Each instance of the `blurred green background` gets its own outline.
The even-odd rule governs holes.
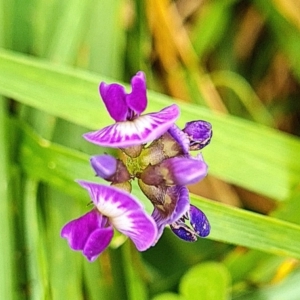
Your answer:
[[[0,168],[0,299],[55,299],[202,300],[300,300],[300,220],[299,216],[300,200],[300,120],[300,2],[296,0],[145,0],[0,0]],[[139,69],[147,74],[149,104],[147,112],[156,111],[176,101],[182,112],[177,125],[182,126],[189,120],[203,119],[212,122],[214,134],[211,144],[202,151],[209,166],[209,174],[204,181],[190,187],[191,201],[207,214],[212,227],[211,235],[192,244],[178,240],[167,228],[156,246],[142,253],[120,235],[116,235],[111,246],[94,263],[90,263],[78,252],[70,251],[66,241],[60,238],[60,230],[65,223],[89,210],[87,194],[75,183],[75,179],[96,180],[88,161],[90,155],[112,151],[88,144],[81,136],[85,132],[103,127],[112,123],[98,94],[99,81],[127,83]],[[137,188],[132,192],[145,201]]]

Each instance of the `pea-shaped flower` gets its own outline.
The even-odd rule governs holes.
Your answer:
[[[95,206],[94,209],[77,219],[71,221],[62,228],[61,236],[67,239],[72,249],[82,251],[89,261],[94,261],[108,246],[113,236],[114,228],[131,239],[139,251],[147,250],[153,244],[156,239],[157,233],[157,228],[154,221],[144,210],[141,204],[130,194],[114,187],[97,184],[83,181],[78,181],[81,186],[88,190],[92,201]]]

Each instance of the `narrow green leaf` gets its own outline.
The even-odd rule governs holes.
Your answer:
[[[61,299],[62,295],[64,299],[83,300],[84,298],[82,291],[82,276],[83,270],[82,266],[84,258],[80,252],[71,250],[66,240],[60,237],[60,233],[62,228],[65,224],[73,219],[78,218],[83,212],[87,210],[84,206],[78,204],[72,197],[68,197],[66,194],[52,188],[49,188],[45,197],[45,212],[47,223],[46,229],[47,235],[47,260],[49,263],[49,269],[48,269],[50,281],[51,295],[52,299]]]
[[[102,0],[100,1],[94,1],[93,11],[90,16],[91,20],[90,32],[88,38],[88,44],[90,45],[89,62],[89,68],[90,70],[116,78],[121,78],[124,70],[124,52],[126,32],[125,24],[121,21],[123,16],[122,17],[124,1],[118,0]]]
[[[92,10],[92,6],[93,0],[71,0],[62,2],[63,6],[61,10],[57,12],[56,18],[59,20],[56,24],[54,35],[52,39],[51,38],[51,43],[47,50],[46,56],[52,60],[56,62],[62,62],[68,64],[73,64],[75,60],[78,53],[79,47],[86,33],[89,24],[90,14]]]
[[[101,262],[104,260],[100,258],[98,262],[90,263],[87,261],[83,261],[83,269],[84,289],[86,292],[86,299],[93,300],[111,300],[111,295],[107,286],[106,282],[110,280],[110,274],[105,273],[101,267]],[[84,260],[83,256],[80,260]]]
[[[217,71],[210,74],[211,78],[213,82],[217,87],[222,86],[232,89],[237,95],[244,106],[250,114],[252,116],[253,120],[261,124],[272,126],[276,125],[275,124],[274,118],[266,108],[248,82],[241,76],[236,73],[229,71]]]
[[[273,218],[232,207],[191,195],[191,201],[202,209],[207,215],[210,221],[212,229],[209,238],[215,240],[248,247],[279,255],[291,256],[296,258],[300,258],[300,226]],[[29,135],[27,130],[22,133],[23,136],[20,141],[22,143],[19,161],[22,168],[31,176],[42,179],[72,195],[77,195],[75,199],[87,199],[85,194],[73,181],[74,178],[83,178],[89,180],[91,177],[91,169],[87,161],[88,156],[67,148],[47,142],[39,138],[32,133]],[[139,196],[141,193],[136,186],[133,186],[133,194]]]
[[[214,133],[212,141],[208,148],[204,150],[204,156],[210,168],[209,173],[224,180],[278,200],[282,200],[288,197],[294,187],[300,181],[300,161],[298,157],[300,150],[300,143],[298,139],[269,128],[234,117],[213,113],[201,107],[180,102],[181,116],[178,122],[182,127],[186,121],[198,119],[205,119],[213,123]],[[98,82],[108,79],[87,72],[56,66],[39,60],[17,55],[6,51],[0,51],[0,93],[6,96],[11,97],[25,104],[29,105],[88,128],[97,129],[112,123],[98,95]],[[168,97],[148,91],[149,103],[148,111],[156,111],[175,101]]]
[[[49,298],[49,288],[48,273],[47,275],[48,268],[45,253],[45,249],[44,247],[46,243],[39,226],[38,214],[37,205],[37,193],[38,183],[34,180],[27,179],[25,188],[24,201],[25,226],[24,230],[26,237],[27,258],[28,274],[28,283],[31,295],[31,299],[36,300]]]
[[[0,270],[3,270],[0,274],[0,298],[9,300],[14,298],[14,292],[15,284],[13,278],[13,271],[14,267],[13,263],[14,259],[14,251],[12,237],[13,239],[13,231],[11,199],[8,189],[9,179],[9,168],[7,150],[7,135],[6,133],[7,125],[5,121],[6,109],[6,104],[4,99],[0,99],[0,164],[1,168],[0,177],[0,226],[1,230],[0,241]]]
[[[147,300],[148,298],[147,293],[146,283],[142,280],[141,275],[143,266],[141,263],[139,255],[135,250],[133,252],[133,246],[130,241],[128,241],[122,245],[123,262],[125,277],[126,286],[127,294],[129,300]]]
[[[280,1],[263,1],[255,0],[254,3],[264,16],[267,24],[274,37],[275,37],[279,47],[285,54],[289,58],[289,63],[298,79],[300,78],[300,51],[299,53],[300,41],[299,28],[292,23],[283,13],[280,8]],[[295,18],[292,15],[291,19]],[[296,3],[294,7],[297,7]]]
[[[224,35],[229,23],[232,18],[232,14],[231,10],[236,1],[237,0],[225,0],[223,1],[211,1],[204,3],[204,9],[201,11],[202,13],[201,17],[197,18],[195,26],[192,29],[192,35],[193,45],[200,59],[212,49]]]
[[[300,226],[270,217],[254,213],[222,204],[214,201],[205,200],[194,195],[191,195],[191,201],[204,211],[208,218],[211,224],[211,231],[209,238],[219,241],[240,245],[278,255],[293,256],[291,257],[300,258]]]

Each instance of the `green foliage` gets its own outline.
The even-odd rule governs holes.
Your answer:
[[[0,299],[151,299],[155,300],[230,299],[295,300],[300,298],[299,281],[300,238],[299,204],[300,160],[299,118],[300,22],[299,5],[294,1],[275,1],[207,0],[193,6],[190,1],[149,0],[145,2],[114,0],[0,1],[0,159],[0,226],[2,230],[0,240]],[[212,122],[214,134],[211,144],[202,151],[209,166],[209,177],[199,185],[191,187],[191,201],[206,213],[213,229],[209,237],[192,244],[180,241],[167,230],[157,245],[144,253],[137,252],[131,243],[117,234],[110,248],[90,265],[80,253],[70,250],[65,240],[60,238],[60,229],[68,221],[87,211],[88,197],[74,179],[96,180],[89,164],[89,155],[111,151],[91,146],[81,138],[82,133],[109,125],[111,121],[98,95],[99,81],[128,83],[129,77],[142,68],[147,74],[149,103],[147,111],[156,111],[174,102],[179,104],[181,111],[179,126],[190,120],[203,119]],[[149,203],[137,188],[133,186],[133,192],[151,210]]]

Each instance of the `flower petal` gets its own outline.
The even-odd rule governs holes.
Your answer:
[[[184,216],[189,209],[190,204],[189,197],[189,192],[187,188],[183,186],[172,186],[167,189],[166,197],[165,202],[161,208],[159,204],[156,206],[152,214],[152,216],[156,223],[158,228],[157,241],[160,237],[162,233],[165,226],[174,223]]]
[[[84,134],[84,138],[90,142],[104,147],[123,148],[147,143],[158,138],[168,130],[174,123],[178,117],[180,112],[178,106],[174,104],[156,113],[152,113],[140,116],[132,121],[120,122],[106,127],[101,130]]]
[[[128,108],[126,102],[126,95],[124,87],[120,85],[115,83],[113,84],[107,84],[103,82],[100,83],[99,90],[100,94],[107,109],[107,110],[112,118],[117,122],[121,121],[125,121],[127,118],[128,112]]]
[[[113,227],[105,227],[107,222],[107,218],[103,217],[98,211],[92,210],[81,217],[77,219],[73,220],[65,225],[62,229],[61,234],[62,237],[67,239],[70,247],[74,250],[82,250],[84,255],[86,256],[89,261],[95,260],[102,251],[106,249],[110,242],[112,238],[113,234]]]
[[[162,174],[166,174],[165,175],[166,184],[173,185],[186,185],[195,183],[203,179],[207,175],[207,171],[208,167],[204,161],[198,159],[183,157],[173,157],[175,158],[170,158],[163,161],[160,165],[160,169],[162,169]],[[167,169],[169,171],[163,171]]]
[[[156,225],[153,219],[147,215],[142,206],[135,198],[128,193],[120,190],[111,186],[107,186],[83,181],[78,181],[78,183],[89,191],[92,200],[100,213],[108,217],[111,223],[117,230],[131,238],[139,251],[143,251],[149,248],[153,243],[156,238],[157,232]]]
[[[126,102],[129,108],[134,111],[137,115],[139,115],[145,110],[147,106],[146,87],[146,81],[144,72],[140,71],[131,79],[132,92],[126,96]]]
[[[100,214],[96,211],[92,210],[79,218],[71,221],[64,226],[61,231],[61,237],[65,238],[68,240],[70,247],[74,250],[83,250],[85,244],[89,237],[92,232],[101,227],[101,226],[106,219]]]
[[[113,235],[113,229],[110,225],[110,227],[103,228],[95,230],[89,237],[85,245],[83,250],[83,254],[87,257],[88,260],[92,262],[93,261],[107,248],[112,239]]]
[[[192,205],[191,204],[189,213],[190,217],[190,221],[191,225],[194,229],[198,236],[199,235],[201,237],[205,237],[209,235],[210,231],[210,225],[208,220],[204,213],[199,209],[196,207]]]
[[[188,154],[189,151],[190,141],[187,135],[181,130],[180,130],[178,126],[174,124],[174,125],[169,128],[168,132],[176,142],[180,145],[182,149],[184,154]]]

